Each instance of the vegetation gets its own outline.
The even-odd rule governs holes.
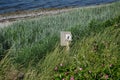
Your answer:
[[[120,15],[119,17],[120,11],[119,12],[120,6],[120,2],[116,2],[111,4],[93,7],[88,8],[88,7],[83,8],[73,9],[73,11],[68,12],[57,15],[53,15],[41,17],[36,19],[26,21],[22,21],[14,24],[8,27],[4,28],[0,30],[0,80],[15,80],[24,78],[24,80],[68,80],[91,79],[89,80],[96,79],[109,79],[118,80],[120,75],[120,58],[119,60],[120,54],[119,55],[120,49]],[[68,53],[65,48],[59,46],[59,34],[61,30],[69,30],[72,32],[73,36],[73,40],[71,45],[71,49]]]
[[[115,80],[119,80],[120,72],[120,67],[119,69],[120,63],[120,58],[119,60],[120,54],[119,55],[120,49],[120,40],[119,42],[120,36],[120,17],[113,20],[109,20],[105,22],[101,23],[97,22],[91,22],[89,26],[90,27],[88,31],[90,31],[90,32],[86,34],[88,34],[90,35],[85,37],[81,40],[79,40],[72,46],[72,50],[67,54],[64,51],[64,54],[68,55],[69,55],[69,59],[68,59],[67,63],[61,62],[56,66],[55,65],[54,78],[56,80],[81,80],[79,79],[86,80],[93,80],[93,79],[97,80],[104,79]],[[96,26],[100,28],[99,29],[95,29]],[[76,36],[78,34],[77,32],[77,34],[73,36]]]

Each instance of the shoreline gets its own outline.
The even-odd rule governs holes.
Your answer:
[[[37,12],[36,10],[30,11],[23,11],[18,13],[18,11],[16,15],[16,13],[9,13],[11,14],[6,13],[9,15],[3,14],[5,15],[0,15],[0,28],[3,28],[8,26],[18,21],[28,19],[28,18],[32,19],[40,16],[53,15],[62,13],[67,12],[73,10],[73,8],[65,9],[66,8],[62,9],[50,10],[45,11],[47,10],[42,11],[38,10]]]
[[[29,11],[25,11],[10,13],[9,15],[9,13],[1,15],[0,16],[0,23],[3,22],[9,21],[9,22],[18,20],[18,19],[22,20],[20,19],[33,18],[38,16],[47,15],[51,15],[52,13],[52,15],[61,13],[66,12],[73,10],[73,8],[62,8],[64,9],[60,9],[46,10],[40,10],[36,11],[38,10]]]
[[[89,8],[98,6],[99,7],[105,5],[111,5],[112,3],[116,3],[114,2],[108,2],[110,3],[100,4],[90,5],[78,7],[72,7],[74,6],[70,7],[58,8],[50,8],[46,9],[42,8],[44,9],[29,10],[18,11],[5,13],[4,14],[0,14],[0,23],[3,22],[9,21],[9,22],[17,20],[18,18],[21,19],[26,18],[35,17],[43,15],[54,14],[65,12],[70,11],[74,9],[83,8]]]
[[[90,6],[76,7],[63,8],[57,9],[50,9],[40,10],[42,9],[28,11],[24,11],[14,12],[10,13],[0,14],[0,29],[2,25],[2,27],[4,27],[9,25],[15,22],[22,20],[28,19],[28,18],[32,19],[40,16],[53,15],[67,12],[71,11],[75,9],[88,8],[93,8],[97,7],[108,6],[112,4],[115,4],[113,3],[107,3],[107,4],[93,5]]]

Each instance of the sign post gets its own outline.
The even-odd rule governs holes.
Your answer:
[[[71,32],[67,31],[61,31],[60,37],[61,35],[61,40],[60,40],[61,42],[61,46],[66,46],[66,50],[69,51],[70,47],[70,43],[72,40],[72,36]]]

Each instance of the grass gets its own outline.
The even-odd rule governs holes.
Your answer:
[[[64,79],[66,80],[70,80],[70,77],[74,76],[75,80],[83,79],[84,80],[97,80],[95,79],[101,80],[101,79],[105,80],[106,78],[110,80],[119,80],[120,72],[120,67],[119,69],[120,61],[119,57],[120,57],[119,51],[120,53],[120,40],[119,42],[120,36],[120,17],[112,20],[109,20],[102,23],[101,22],[97,22],[95,21],[94,25],[93,22],[92,22],[89,27],[91,27],[89,30],[90,31],[89,36],[87,36],[82,39],[75,42],[74,45],[71,46],[71,49],[69,53],[67,53],[65,49],[60,50],[62,49],[60,47],[56,47],[56,48],[52,53],[48,54],[44,60],[41,65],[41,72],[39,73],[44,73],[39,75],[37,76],[42,80],[49,80],[47,79],[60,80]],[[94,27],[97,27],[95,26],[99,27],[98,32]],[[63,64],[63,66],[60,66],[60,64]],[[57,66],[57,70],[53,70],[56,68]],[[73,36],[78,36],[77,34]],[[95,29],[90,29],[93,27],[93,28]],[[108,23],[110,22],[111,24]],[[65,74],[68,73],[67,75]],[[83,70],[80,70],[81,69]]]
[[[31,20],[23,21],[16,23],[8,27],[2,28],[0,31],[0,65],[0,79],[2,80],[6,80],[10,77],[4,77],[7,76],[11,76],[12,73],[13,78],[22,73],[24,73],[24,80],[48,80],[53,78],[56,80],[62,80],[60,79],[65,78],[68,80],[71,78],[69,77],[75,77],[75,80],[79,80],[76,78],[85,79],[105,79],[106,75],[109,79],[113,79],[115,80],[119,79],[120,74],[119,71],[119,65],[120,65],[119,61],[120,44],[119,40],[120,38],[120,24],[120,18],[118,17],[120,14],[120,10],[119,12],[120,6],[120,2],[115,2],[117,3],[113,3],[106,5],[92,7],[94,6],[88,7],[73,9],[72,11],[56,15],[52,15],[44,16]],[[72,32],[73,36],[73,41],[71,45],[71,49],[70,53],[66,52],[67,51],[63,48],[59,46],[59,34],[61,30],[69,30]],[[83,73],[79,72],[79,73],[75,75],[74,70],[80,69],[78,68],[83,68]],[[63,65],[63,69],[61,66],[59,70],[55,71],[54,70],[55,67],[60,67],[58,66],[62,63]],[[69,75],[67,76],[63,75],[68,69]],[[88,74],[88,70],[89,71],[93,72],[90,74]],[[111,65],[112,69],[108,66]],[[60,75],[62,76],[57,76]]]

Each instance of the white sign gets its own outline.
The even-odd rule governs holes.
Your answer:
[[[68,46],[68,44],[71,40],[72,42],[72,36],[71,32],[67,31],[61,31],[60,37],[61,35],[61,41],[60,39],[61,43],[61,46]]]

